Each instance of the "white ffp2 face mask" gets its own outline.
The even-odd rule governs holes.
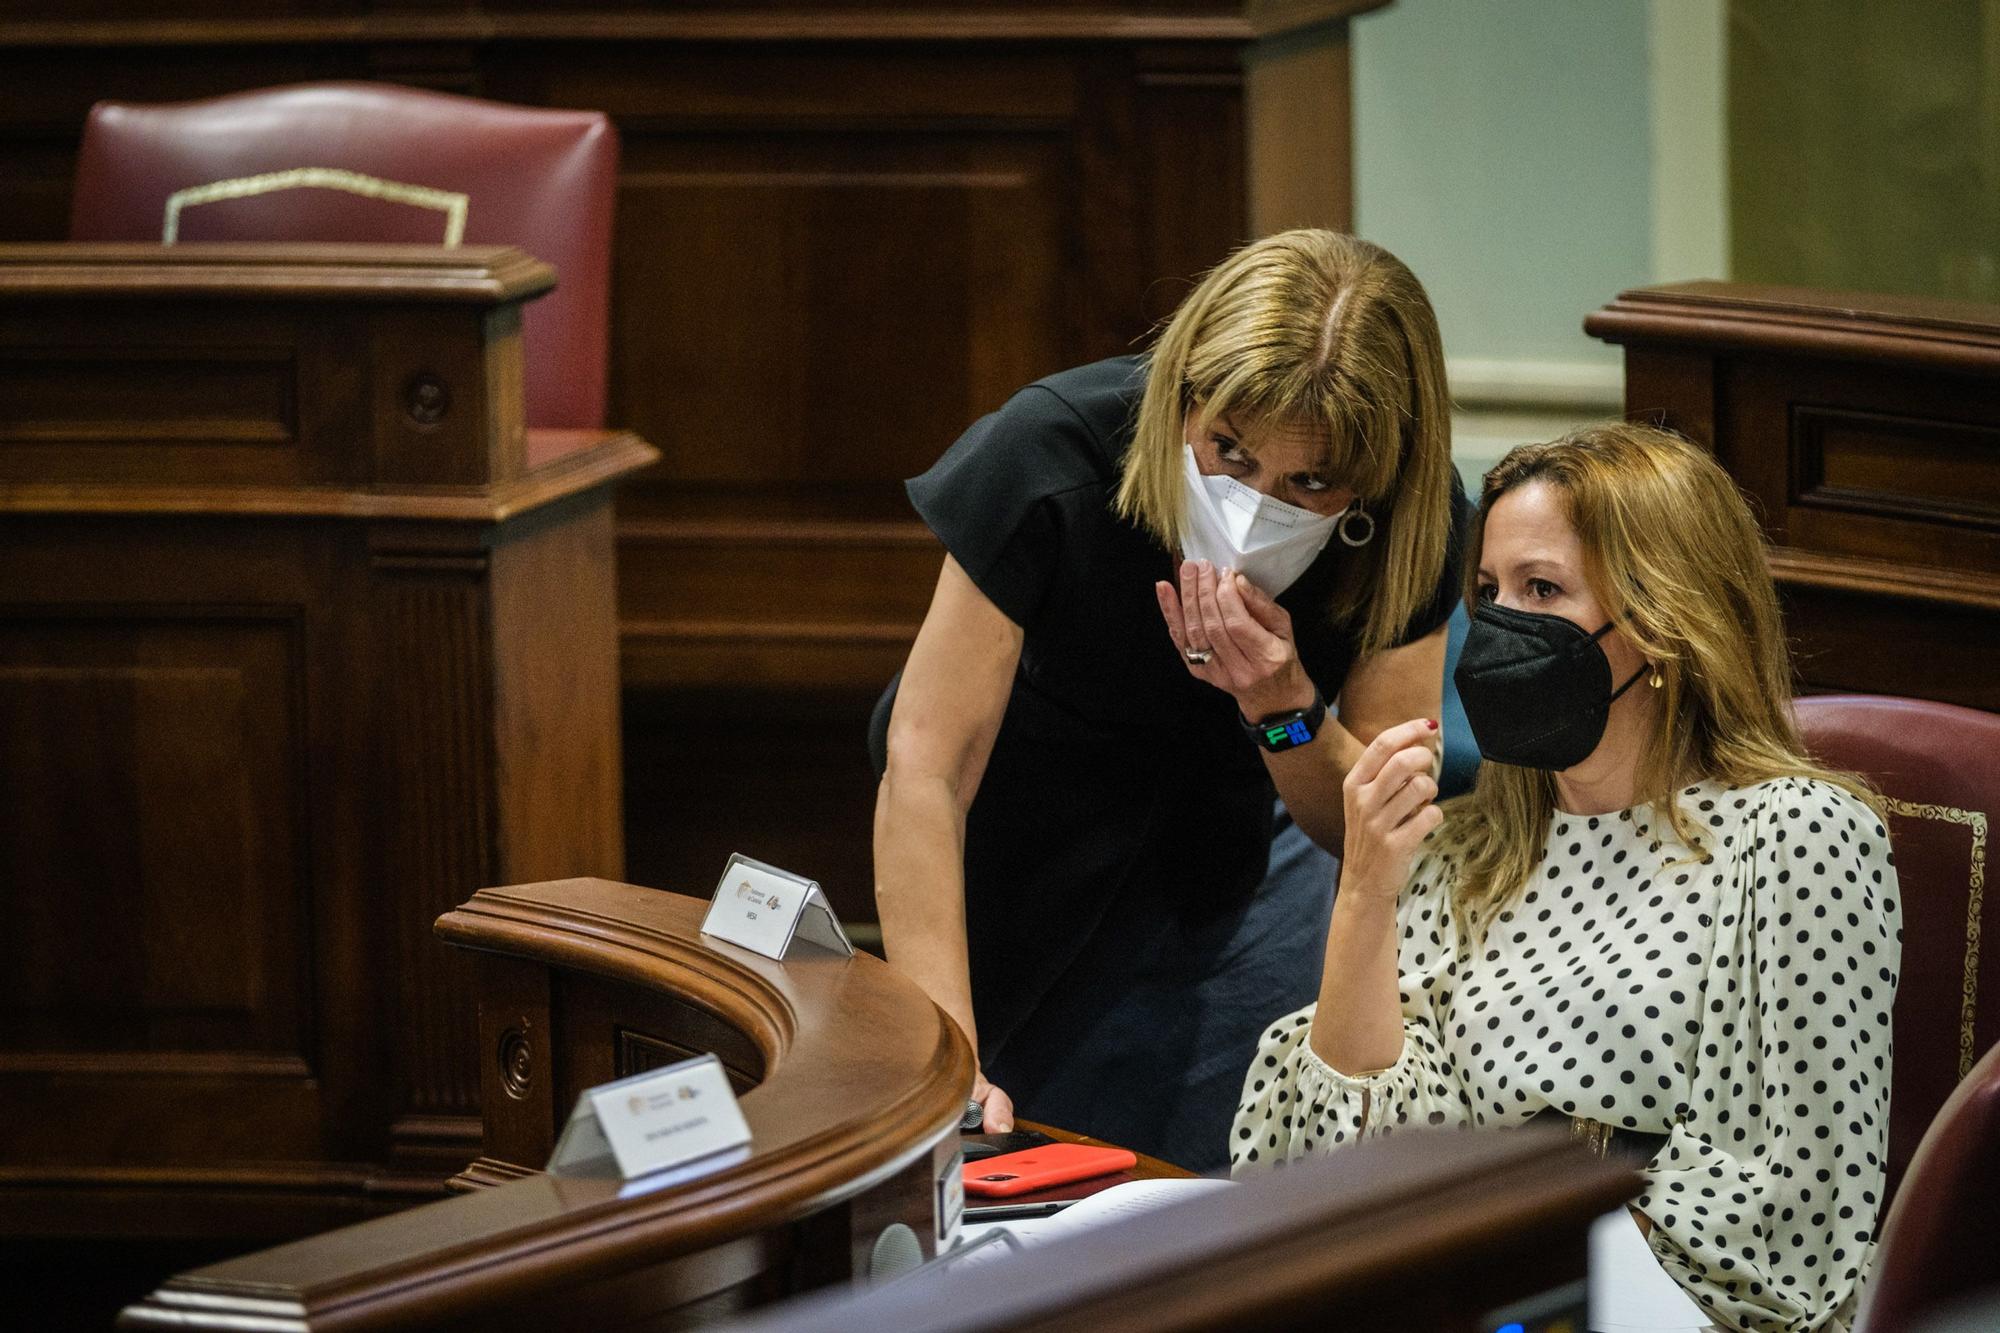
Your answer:
[[[1275,597],[1291,585],[1311,564],[1333,535],[1338,516],[1321,515],[1270,497],[1229,476],[1201,474],[1192,445],[1184,445],[1187,513],[1182,535],[1183,557],[1237,570],[1267,594]]]

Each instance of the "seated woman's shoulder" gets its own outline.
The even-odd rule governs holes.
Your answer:
[[[1812,825],[1841,829],[1849,833],[1869,833],[1882,840],[1888,837],[1880,816],[1857,792],[1823,777],[1807,775],[1784,775],[1742,788],[1732,789],[1727,794],[1745,801],[1749,809],[1762,814],[1767,818],[1786,821],[1803,820],[1810,831],[1819,832]]]
[[[1740,790],[1759,819],[1754,841],[1745,847],[1756,865],[1759,896],[1793,909],[1810,900],[1819,908],[1843,901],[1849,910],[1883,918],[1895,915],[1899,897],[1890,837],[1880,814],[1859,793],[1820,777],[1799,775],[1775,778]]]

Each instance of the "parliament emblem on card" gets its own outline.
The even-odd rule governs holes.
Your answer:
[[[853,949],[817,882],[735,853],[726,865],[701,932],[782,962],[798,939],[851,958]]]
[[[555,1175],[616,1177],[658,1185],[699,1175],[742,1160],[752,1136],[718,1057],[710,1054],[590,1089],[581,1094],[548,1165]]]

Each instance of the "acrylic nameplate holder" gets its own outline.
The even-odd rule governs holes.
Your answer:
[[[853,957],[854,949],[817,883],[736,853],[728,861],[700,932],[782,962],[799,939],[847,957]]]
[[[623,1193],[639,1192],[691,1179],[748,1158],[751,1133],[718,1057],[711,1054],[590,1088],[581,1094],[546,1168],[551,1175],[625,1179],[632,1182]]]

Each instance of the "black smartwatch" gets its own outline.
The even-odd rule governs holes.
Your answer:
[[[1316,736],[1327,715],[1327,705],[1317,689],[1309,707],[1275,714],[1254,723],[1239,713],[1239,722],[1248,737],[1267,752],[1278,753],[1307,744]]]

